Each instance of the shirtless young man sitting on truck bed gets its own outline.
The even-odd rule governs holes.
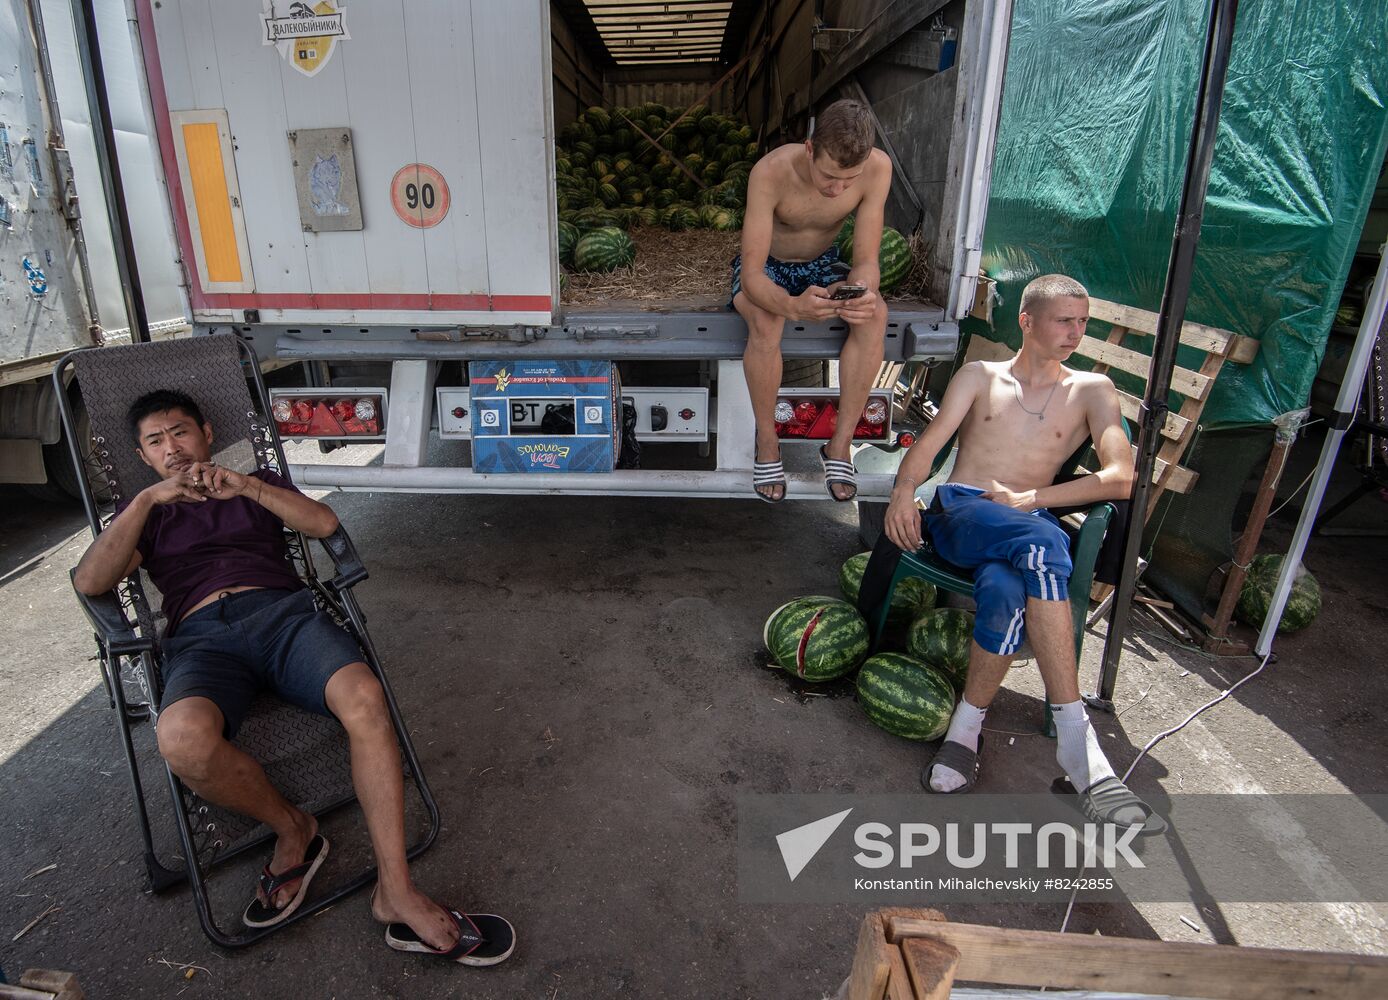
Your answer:
[[[850,331],[840,356],[840,412],[861,414],[882,361],[888,310],[877,293],[880,280],[878,257],[892,168],[888,155],[874,148],[871,113],[860,103],[844,99],[829,106],[817,120],[812,138],[776,149],[757,162],[750,175],[740,254],[732,263],[732,307],[746,320],[749,334],[743,362],[757,427],[753,486],[762,500],[775,503],[785,499],[787,489],[774,415],[782,374],[781,338],[785,320],[821,322],[839,318],[847,322]],[[831,440],[820,450],[827,488],[835,501],[851,501],[857,493],[850,448],[857,419],[840,419]],[[844,271],[834,241],[845,218],[856,211],[851,270]],[[844,283],[866,286],[861,296],[836,301],[831,294]]]
[[[1079,794],[1079,806],[1091,820],[1158,831],[1166,825],[1118,779],[1102,751],[1080,696],[1067,585],[1071,569],[1068,538],[1049,509],[1128,497],[1135,472],[1115,387],[1107,377],[1062,366],[1078,346],[1088,319],[1088,294],[1081,284],[1063,275],[1045,275],[1027,284],[1020,303],[1021,349],[1011,361],[967,363],[952,378],[936,417],[902,462],[885,519],[885,534],[905,552],[920,549],[925,528],[942,558],[974,572],[977,611],[966,686],[941,747],[921,776],[928,790],[941,793],[968,791],[977,778],[979,741],[984,715],[1025,635],[1030,637],[1055,718],[1058,762]],[[923,515],[913,502],[938,453],[958,430],[958,453],[949,483],[938,486],[931,509]],[[1087,439],[1093,439],[1101,467],[1097,472],[1053,486],[1063,462]]]

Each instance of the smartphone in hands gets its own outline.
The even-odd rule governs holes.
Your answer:
[[[834,289],[830,296],[831,300],[838,301],[849,300],[858,298],[864,295],[867,290],[867,286],[862,284],[843,284]]]

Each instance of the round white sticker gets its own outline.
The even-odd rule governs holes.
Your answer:
[[[426,164],[412,163],[400,168],[393,177],[390,190],[392,206],[398,217],[407,224],[416,228],[430,228],[441,222],[448,212],[451,200],[449,188],[442,174],[435,168]]]

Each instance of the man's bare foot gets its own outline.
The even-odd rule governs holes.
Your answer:
[[[774,430],[766,434],[759,427],[756,433],[756,454],[755,461],[759,463],[770,463],[779,461],[781,454],[780,440]],[[756,491],[772,501],[777,501],[785,497],[786,485],[783,481],[774,483],[765,483],[755,487]]]
[[[827,458],[852,463],[851,440],[841,443],[832,438],[824,447]],[[843,501],[853,499],[857,492],[854,488],[843,483],[835,482],[829,486],[836,499]]]
[[[388,891],[379,881],[371,899],[372,916],[380,923],[400,922],[407,924],[419,938],[437,951],[447,951],[457,942],[459,930],[453,918],[439,905],[411,884],[402,889]]]
[[[279,832],[274,853],[269,866],[272,874],[279,874],[302,863],[310,843],[318,831],[318,820],[310,814],[298,810],[291,830]],[[293,883],[278,890],[274,895],[273,904],[276,909],[281,909],[293,899],[298,890],[298,883]]]

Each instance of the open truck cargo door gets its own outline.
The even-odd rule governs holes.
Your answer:
[[[546,324],[553,318],[556,288],[548,8],[541,0],[459,3],[287,2],[190,4],[135,0],[160,151],[186,265],[195,322],[370,325]]]

